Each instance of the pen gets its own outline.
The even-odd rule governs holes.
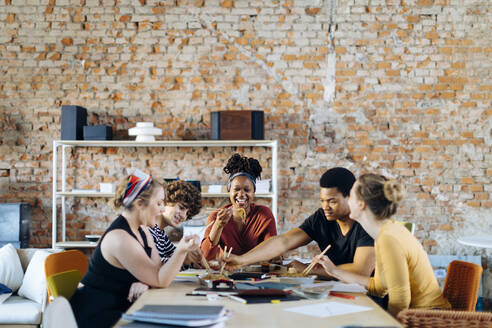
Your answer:
[[[356,297],[354,296],[341,293],[334,292],[330,291],[329,295],[332,296],[344,298],[349,299],[355,299]]]
[[[247,304],[247,301],[245,299],[232,295],[227,295],[227,297],[233,300],[243,304]]]

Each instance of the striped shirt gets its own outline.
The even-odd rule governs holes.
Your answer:
[[[174,252],[176,247],[173,245],[165,231],[160,229],[156,224],[155,226],[148,228],[153,238],[158,252],[160,257],[163,264],[167,262]]]

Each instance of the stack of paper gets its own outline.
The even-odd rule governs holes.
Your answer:
[[[319,303],[296,307],[284,309],[286,311],[293,312],[316,317],[322,318],[359,312],[368,311],[373,309],[370,307],[338,302],[326,302],[324,303]]]
[[[353,284],[344,283],[336,281],[328,281],[330,282],[316,283],[308,284],[304,284],[300,287],[305,289],[308,288],[317,288],[321,289],[323,288],[329,291],[340,292],[362,293],[366,293],[368,291],[364,287],[358,284],[352,283]]]
[[[139,310],[135,311],[131,314],[123,314],[123,320],[146,323],[153,323],[163,325],[171,325],[183,327],[214,327],[218,326],[229,318],[229,316],[226,310],[223,306],[184,305],[146,305]]]

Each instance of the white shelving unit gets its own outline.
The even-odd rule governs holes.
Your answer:
[[[257,193],[254,197],[261,198],[271,198],[272,202],[272,211],[276,219],[277,217],[278,187],[278,144],[276,140],[211,140],[177,141],[161,141],[147,142],[125,141],[67,141],[53,140],[53,169],[52,224],[52,247],[65,248],[94,248],[98,243],[86,241],[66,241],[66,214],[65,201],[67,197],[113,197],[114,193],[88,192],[79,192],[67,191],[66,186],[66,149],[70,147],[168,147],[265,147],[271,149],[272,157],[272,192],[268,193]],[[57,230],[58,216],[57,218],[58,199],[61,200],[62,241],[57,241]],[[58,179],[58,151],[61,146],[61,190],[59,190]],[[202,193],[202,198],[223,197],[228,197],[228,193]]]

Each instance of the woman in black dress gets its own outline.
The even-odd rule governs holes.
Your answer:
[[[164,185],[156,181],[150,176],[138,171],[125,178],[118,188],[115,197],[112,202],[116,209],[123,208],[122,212],[104,233],[95,251],[87,272],[81,281],[83,286],[78,289],[71,300],[72,306],[79,328],[90,327],[112,327],[131,304],[130,286],[135,282],[140,281],[150,286],[164,288],[168,286],[179,271],[188,252],[197,250],[199,243],[198,236],[189,236],[182,239],[177,246],[175,252],[163,266],[152,237],[146,227],[155,225],[164,209],[165,193]]]

